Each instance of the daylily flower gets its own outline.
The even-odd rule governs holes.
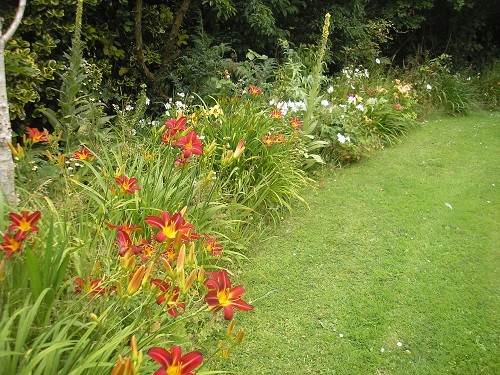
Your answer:
[[[137,254],[141,252],[141,248],[137,246],[135,246],[130,238],[129,234],[123,231],[118,231],[117,234],[117,238],[116,243],[119,247],[119,254],[120,256],[124,256],[127,252],[131,251],[132,253]]]
[[[179,297],[180,289],[177,287],[173,287],[167,282],[160,279],[151,279],[151,283],[157,287],[161,291],[155,302],[159,305],[166,303],[167,308],[167,313],[176,318],[179,314],[179,308],[183,310],[185,309],[185,303],[178,301]]]
[[[48,142],[49,140],[48,136],[49,136],[48,132],[45,128],[42,132],[40,130],[36,128],[26,127],[26,130],[28,134],[28,141],[35,143],[44,142]]]
[[[267,147],[271,147],[275,142],[274,136],[270,134],[269,134],[262,136],[261,140]]]
[[[261,95],[263,91],[260,87],[250,84],[249,87],[248,91],[251,95],[256,96]]]
[[[34,224],[40,219],[41,215],[41,211],[36,211],[31,214],[27,211],[22,211],[21,215],[14,213],[10,213],[9,217],[12,223],[8,228],[9,231],[13,231],[18,230],[22,232],[36,232],[40,229]]]
[[[293,129],[297,130],[302,127],[303,123],[297,117],[294,117],[290,118],[290,123]]]
[[[191,131],[190,133],[186,135],[179,138],[175,145],[178,147],[182,147],[184,150],[183,155],[185,159],[189,158],[192,154],[199,155],[203,154],[203,149],[201,141],[198,137],[195,131]]]
[[[90,161],[94,159],[96,157],[95,156],[87,147],[83,146],[82,147],[80,150],[75,151],[71,157],[72,159],[79,160],[86,160]]]
[[[280,119],[284,116],[283,115],[280,109],[274,109],[270,114],[270,116],[271,118],[279,120]]]
[[[397,111],[401,111],[403,108],[403,107],[400,103],[396,103],[394,106]]]
[[[135,191],[141,190],[140,189],[136,184],[138,179],[134,178],[130,178],[130,179],[125,175],[121,175],[120,177],[114,178],[115,182],[119,185],[120,185],[120,189],[121,193],[125,194],[126,193],[132,193]]]
[[[222,115],[223,115],[223,111],[221,107],[217,104],[210,108],[209,109],[209,114],[217,118]]]
[[[88,294],[89,299],[96,295],[101,295],[106,293],[106,288],[98,286],[103,280],[100,278],[92,280],[88,275],[87,280],[81,279],[83,278],[78,277],[74,280],[77,285],[75,288],[75,293],[79,294],[84,293]]]
[[[203,234],[204,239],[205,239],[204,243],[206,250],[210,252],[212,256],[216,256],[220,255],[223,249],[223,246],[217,243],[215,238],[207,235]]]
[[[135,226],[131,224],[115,225],[107,222],[105,223],[110,229],[114,229],[118,231],[124,232],[129,235],[136,231],[141,230],[141,227],[139,226]]]
[[[218,311],[223,309],[224,313],[224,318],[228,320],[232,319],[234,312],[234,308],[244,311],[249,311],[253,309],[251,305],[241,299],[241,295],[245,292],[243,286],[239,285],[233,288],[231,287],[231,283],[228,274],[226,270],[222,270],[216,273],[209,273],[209,279],[205,282],[205,286],[207,286],[208,290],[205,300],[210,307],[210,311]]]
[[[181,213],[177,212],[172,215],[167,211],[162,211],[164,212],[160,212],[160,216],[149,216],[145,218],[145,222],[150,225],[161,230],[156,235],[156,240],[162,242],[168,240],[173,240],[179,230],[183,227],[185,223],[185,219]]]
[[[202,354],[196,350],[183,355],[181,347],[172,345],[169,352],[165,348],[155,347],[149,349],[148,354],[152,359],[160,364],[161,368],[156,371],[153,375],[193,375],[193,370],[200,366],[203,360]]]
[[[27,237],[27,232],[18,231],[14,235],[6,234],[3,236],[4,242],[0,244],[1,249],[6,252],[5,259],[10,259],[13,254],[22,250],[22,244],[23,240]]]
[[[183,116],[177,119],[171,119],[166,121],[164,125],[170,130],[170,134],[175,134],[179,131],[187,129],[186,128],[187,118]]]

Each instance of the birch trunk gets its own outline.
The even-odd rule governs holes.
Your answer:
[[[7,93],[5,67],[4,54],[4,49],[7,42],[13,35],[20,23],[23,15],[26,4],[26,0],[19,0],[19,3],[14,20],[3,35],[2,30],[3,19],[0,14],[0,190],[4,195],[7,202],[12,205],[18,204],[18,198],[15,190],[14,173],[14,164],[9,145],[12,139],[12,131],[10,121]]]

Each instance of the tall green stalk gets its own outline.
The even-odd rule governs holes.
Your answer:
[[[312,133],[317,124],[314,118],[315,109],[319,98],[319,93],[322,77],[324,58],[327,48],[327,43],[329,35],[330,23],[331,16],[328,12],[325,16],[324,22],[316,63],[312,71],[312,83],[306,100],[307,108],[303,123],[303,130],[308,134]]]

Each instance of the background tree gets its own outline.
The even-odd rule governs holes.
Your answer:
[[[4,55],[5,45],[12,36],[21,22],[26,4],[26,0],[19,0],[19,4],[13,21],[4,34],[2,31],[3,17],[0,13],[0,189],[4,195],[8,203],[15,205],[18,199],[15,191],[14,176],[14,165],[9,145],[12,139],[12,132],[9,113],[9,108],[6,83]]]

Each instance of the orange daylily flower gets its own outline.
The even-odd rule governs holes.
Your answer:
[[[185,309],[185,302],[178,302],[180,291],[179,287],[173,287],[167,282],[160,279],[151,279],[151,283],[159,289],[160,293],[155,301],[159,305],[166,303],[167,308],[167,313],[176,318],[179,314],[179,308],[183,310]]]
[[[0,244],[1,249],[6,252],[6,259],[10,259],[13,254],[22,250],[22,244],[23,240],[27,237],[27,232],[19,231],[13,235],[5,234],[3,238],[4,242]]]
[[[155,347],[149,349],[148,354],[153,360],[160,364],[161,368],[156,371],[154,375],[192,375],[194,370],[201,365],[203,358],[202,354],[196,350],[183,355],[181,347],[172,345],[169,351],[163,348]]]
[[[40,129],[30,127],[26,127],[26,130],[28,134],[28,138],[27,140],[33,143],[46,142],[50,141],[49,140],[49,135],[48,130],[44,129],[43,131],[38,130]]]
[[[248,91],[251,95],[256,96],[261,95],[263,91],[260,87],[250,84],[248,90]]]
[[[223,246],[217,243],[215,238],[207,235],[203,234],[204,239],[205,239],[204,243],[205,247],[213,256],[217,256],[221,254],[223,249]]]
[[[94,159],[96,157],[95,156],[87,147],[83,146],[82,147],[81,149],[76,151],[72,154],[71,158],[77,160],[86,160],[90,161]]]
[[[222,309],[224,312],[224,318],[228,320],[232,319],[235,308],[244,311],[249,311],[253,309],[251,305],[241,299],[242,294],[245,292],[244,287],[240,285],[231,288],[231,283],[228,274],[226,270],[222,270],[216,273],[208,273],[209,279],[205,283],[208,289],[208,292],[204,299],[210,307],[210,311],[218,311]]]
[[[297,117],[294,117],[290,118],[290,123],[293,129],[297,130],[301,128],[303,124],[302,120],[301,122]]]
[[[14,213],[10,213],[9,217],[12,223],[8,228],[9,232],[10,231],[18,230],[22,232],[36,232],[40,229],[34,224],[40,219],[41,215],[41,211],[36,211],[31,214],[27,211],[22,211],[21,215]]]
[[[283,115],[281,111],[279,109],[275,109],[270,113],[270,117],[274,119],[278,119],[276,120],[282,119]]]
[[[74,280],[77,285],[75,288],[75,293],[79,294],[84,293],[88,294],[89,299],[96,295],[101,295],[106,293],[106,288],[99,286],[103,279],[99,278],[93,280],[89,275],[86,280],[82,279],[83,278],[78,277]]]
[[[123,194],[127,193],[131,194],[135,191],[137,191],[141,189],[136,185],[138,180],[136,179],[138,178],[131,178],[129,179],[126,175],[122,175],[119,177],[114,178],[115,182],[120,186],[120,192]]]

